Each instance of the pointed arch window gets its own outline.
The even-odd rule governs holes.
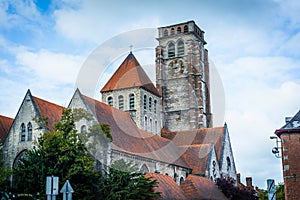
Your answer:
[[[152,109],[152,99],[153,98],[149,97],[149,110],[151,113]]]
[[[231,162],[229,157],[226,158],[227,164],[227,171],[230,171],[231,167]]]
[[[148,119],[146,115],[144,118],[144,130],[147,130],[148,122],[147,123]]]
[[[149,129],[150,127],[150,132],[154,131],[153,130],[152,126],[153,128],[152,118],[150,118],[149,121],[149,127],[150,125]]]
[[[25,141],[26,137],[26,127],[24,123],[22,123],[20,128],[21,130],[20,137],[20,141],[22,141],[20,142]]]
[[[172,43],[169,43],[168,48],[168,56],[169,58],[174,57],[175,57],[175,47],[174,43],[170,42]]]
[[[186,33],[190,30],[188,30],[188,26],[186,24],[184,27],[184,33]]]
[[[119,109],[122,110],[124,110],[124,98],[121,94],[118,98]]]
[[[177,34],[181,33],[181,27],[178,27],[177,30]]]
[[[32,125],[30,121],[27,126],[27,130],[28,134],[27,139],[28,141],[32,141]]]
[[[154,112],[156,115],[157,111],[157,100],[154,100],[154,105],[153,106]]]
[[[134,94],[130,94],[129,97],[129,110],[134,110],[135,106],[135,99]]]
[[[143,106],[145,112],[147,109],[147,97],[148,96],[144,95],[143,103],[144,107]]]
[[[184,44],[182,40],[180,40],[177,45],[177,55],[179,56],[183,56],[184,54]]]
[[[113,97],[109,96],[107,100],[109,106],[113,106]]]

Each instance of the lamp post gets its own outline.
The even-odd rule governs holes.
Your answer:
[[[281,158],[280,152],[281,148],[281,145],[279,145],[281,142],[278,138],[277,136],[270,136],[270,139],[276,139],[276,146],[272,148],[272,152],[275,156],[277,158]]]

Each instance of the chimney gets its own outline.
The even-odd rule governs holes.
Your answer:
[[[252,183],[252,177],[246,177],[246,186],[250,188],[253,188]]]
[[[237,184],[240,184],[241,183],[240,178],[240,173],[237,173]]]

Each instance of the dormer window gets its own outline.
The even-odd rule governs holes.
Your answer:
[[[26,127],[24,123],[22,123],[20,129],[20,140],[21,142],[26,140]]]

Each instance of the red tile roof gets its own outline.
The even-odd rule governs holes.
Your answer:
[[[54,124],[60,121],[62,116],[62,110],[66,108],[63,107],[58,105],[47,101],[33,96],[33,100],[38,110],[42,117],[47,119],[47,127],[49,131],[52,131],[54,128]]]
[[[182,200],[187,199],[183,191],[180,187],[173,179],[173,178],[167,175],[160,174],[154,173],[148,173],[144,176],[148,178],[151,177],[153,178],[151,179],[156,179],[158,183],[158,187],[154,188],[154,192],[159,192],[161,193],[161,197],[159,199],[179,200]]]
[[[10,128],[13,122],[13,119],[5,116],[0,115],[0,143],[4,143],[3,142],[8,134]]]
[[[214,145],[218,160],[220,160],[222,148],[222,143],[224,135],[225,132],[224,127],[217,127],[213,128],[203,128],[195,130],[181,131],[173,132],[167,131],[163,129],[162,132],[162,137],[167,138],[173,141],[177,146],[181,146],[197,144],[209,144],[213,143]]]
[[[180,156],[180,152],[177,146],[171,141],[167,139],[161,137],[144,131],[138,128],[128,113],[112,107],[108,105],[83,95],[82,96],[85,102],[92,111],[94,115],[97,119],[99,123],[105,123],[110,125],[111,129],[111,133],[113,138],[112,145],[113,149],[149,158],[160,161],[174,164],[180,166],[188,168],[188,167],[184,160]]]
[[[182,154],[182,158],[185,160],[188,165],[192,170],[192,174],[196,174],[204,176],[206,171],[207,165],[208,160],[211,149],[211,145],[209,144],[197,144],[199,145],[194,145],[182,146],[182,148],[185,152]]]
[[[141,87],[159,96],[160,96],[159,92],[158,91],[153,84],[135,57],[131,52],[119,67],[117,70],[106,84],[101,90],[102,93],[105,92],[122,89],[136,87]]]
[[[204,177],[193,175],[189,175],[183,182],[180,186],[184,192],[188,200],[189,199],[201,199],[220,200],[224,200],[228,199],[225,196],[210,179]]]

